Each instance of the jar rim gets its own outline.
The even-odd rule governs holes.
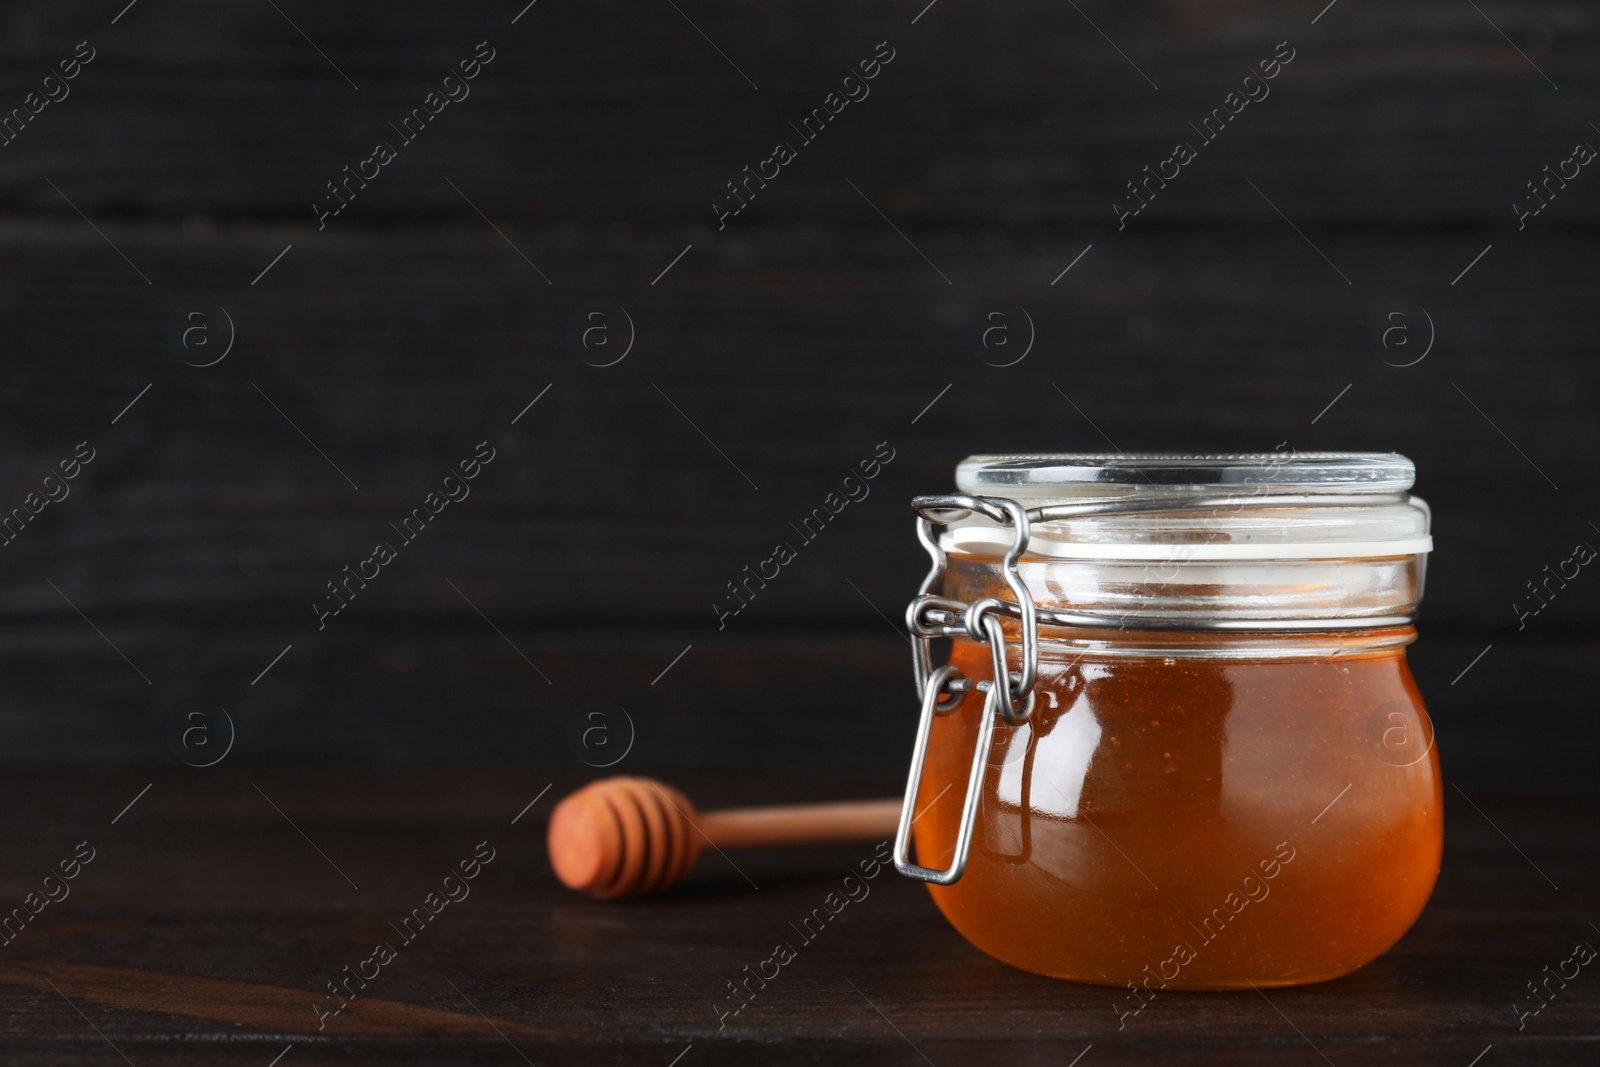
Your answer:
[[[1396,494],[1410,490],[1415,480],[1415,463],[1400,453],[1331,451],[1299,452],[1292,450],[1272,452],[1180,452],[980,454],[967,457],[956,468],[956,485],[964,493],[1001,495],[1020,500],[1070,500],[1113,493],[1139,495],[1243,489],[1256,493]]]

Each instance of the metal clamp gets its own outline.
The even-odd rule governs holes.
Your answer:
[[[972,843],[983,778],[997,720],[1016,726],[1028,720],[1034,709],[1038,654],[1037,609],[1016,565],[1030,542],[1031,525],[1028,513],[1018,502],[1001,498],[950,496],[917,499],[918,537],[934,562],[906,616],[913,639],[913,665],[923,706],[895,844],[894,861],[900,874],[938,885],[951,885],[963,876]],[[943,870],[917,865],[909,859],[911,827],[934,719],[955,712],[971,688],[986,694],[951,866]],[[931,593],[944,575],[946,557],[933,528],[977,512],[1014,530],[1013,542],[1002,560],[1003,575],[1015,602],[988,597],[969,604]],[[971,682],[953,665],[932,668],[932,640],[937,637],[965,637],[990,646],[992,671],[990,680]],[[1010,671],[1002,616],[1017,618],[1020,624],[1020,671]]]
[[[963,876],[968,859],[981,795],[982,782],[993,740],[996,721],[1000,714],[998,706],[1005,703],[1005,688],[995,684],[988,689],[977,742],[964,796],[954,855],[949,867],[943,870],[913,864],[910,859],[910,837],[916,803],[933,724],[944,689],[949,682],[962,680],[961,671],[951,664],[933,670],[925,684],[921,712],[910,771],[895,840],[894,859],[897,870],[903,875],[941,886],[951,885]],[[996,628],[999,622],[989,615]]]
[[[1038,656],[1038,621],[1036,605],[1016,566],[1031,540],[1030,514],[1015,500],[988,497],[944,496],[917,498],[913,504],[919,515],[917,535],[932,559],[932,566],[907,611],[907,626],[913,637],[913,665],[919,694],[925,692],[932,669],[932,640],[937,637],[965,636],[991,646],[994,685],[1003,686],[1008,698],[1000,703],[1005,720],[1014,725],[1028,720],[1033,708]],[[986,597],[970,604],[930,593],[943,578],[947,559],[933,529],[976,512],[1014,530],[1013,541],[1002,560],[1003,575],[1014,599],[1013,603]],[[999,613],[1020,621],[1020,672],[1010,673]],[[940,713],[949,714],[959,700],[940,703]]]

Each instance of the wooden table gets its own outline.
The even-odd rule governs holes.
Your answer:
[[[1005,967],[971,948],[940,918],[923,888],[887,872],[808,944],[792,929],[872,847],[840,846],[786,854],[707,855],[689,882],[663,899],[608,906],[570,895],[553,881],[542,850],[543,823],[554,799],[580,782],[572,773],[520,768],[396,770],[308,768],[226,762],[208,770],[28,769],[8,772],[3,785],[4,907],[17,907],[85,839],[95,852],[60,899],[23,926],[0,956],[0,1056],[6,1064],[312,1064],[633,1064],[692,1067],[715,1063],[1098,1064],[1547,1064],[1600,1062],[1600,968],[1586,968],[1520,1031],[1511,1005],[1580,941],[1599,944],[1593,797],[1505,795],[1489,789],[1448,790],[1448,844],[1440,887],[1423,919],[1389,955],[1346,980],[1269,994],[1163,994],[1119,1032],[1115,990],[1046,980]],[[896,773],[671,775],[705,805],[893,793]],[[782,940],[800,945],[797,957],[737,1015],[718,1022],[732,982]],[[458,864],[493,854],[424,927],[395,928]],[[347,966],[378,973],[345,1009],[320,1021],[314,1005],[339,1006],[325,986]],[[396,946],[392,961],[368,963],[378,941]]]

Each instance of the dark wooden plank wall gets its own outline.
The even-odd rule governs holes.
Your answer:
[[[522,4],[240,5],[111,2],[10,5],[0,17],[0,106],[16,106],[85,39],[97,56],[0,154],[0,505],[13,507],[84,439],[97,455],[71,489],[0,551],[0,757],[163,757],[173,709],[211,700],[235,715],[240,755],[313,754],[401,761],[453,758],[567,759],[565,725],[593,698],[626,706],[639,730],[635,763],[893,763],[903,759],[912,715],[904,639],[890,630],[922,569],[905,501],[949,485],[954,462],[973,450],[1139,448],[1396,448],[1417,459],[1439,537],[1416,662],[1452,773],[1481,777],[1582,777],[1599,733],[1591,717],[1600,581],[1584,573],[1520,633],[1511,603],[1579,540],[1597,540],[1594,283],[1600,178],[1584,168],[1520,231],[1511,204],[1581,141],[1600,146],[1600,10],[1583,3],[1235,3],[934,5],[622,4]],[[882,442],[896,455],[871,488],[721,633],[711,601]],[[483,440],[498,451],[477,481],[322,633],[309,605]],[[346,164],[353,165],[483,40],[496,52],[477,79],[320,232],[311,204]],[[884,40],[895,59],[725,230],[711,203]],[[1295,60],[1124,229],[1111,204],[1285,40]],[[988,367],[967,346],[968,320],[994,300],[1028,308],[1038,342],[1017,367]],[[621,364],[586,366],[567,343],[573,311],[594,298],[625,306],[638,336]],[[1366,337],[1373,312],[1399,298],[1427,309],[1437,340],[1418,366],[1386,367]],[[211,349],[179,343],[195,320],[210,325]],[[223,307],[237,331],[229,357],[203,369],[224,342]]]

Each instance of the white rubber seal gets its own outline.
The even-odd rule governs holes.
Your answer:
[[[1377,558],[1431,553],[1433,546],[1431,535],[1390,541],[1291,543],[1215,543],[1193,542],[1128,544],[1060,541],[1035,537],[1030,540],[1028,554],[1053,558],[1096,560],[1272,560]],[[1010,548],[1013,539],[1008,529],[964,526],[944,533],[940,538],[941,547],[950,550],[978,551],[982,554],[1001,556]]]

